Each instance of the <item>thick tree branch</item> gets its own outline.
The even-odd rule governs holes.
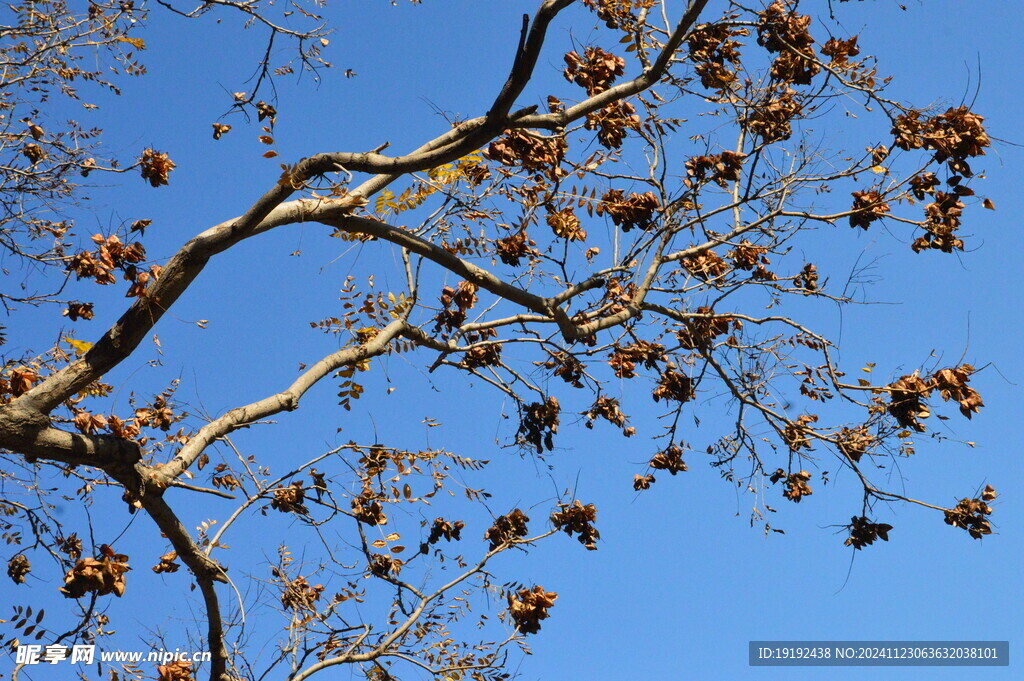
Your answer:
[[[141,459],[141,452],[137,443],[109,435],[89,435],[65,431],[52,426],[48,417],[36,411],[26,408],[18,402],[0,406],[0,448],[6,449],[23,454],[30,463],[38,459],[46,459],[75,466],[84,465],[102,468],[113,466],[132,466]]]
[[[242,216],[209,229],[187,243],[168,263],[159,279],[129,309],[86,355],[47,378],[19,399],[27,408],[46,413],[96,379],[130,354],[167,310],[197,277],[211,257],[231,247],[244,239],[277,226],[302,221],[305,204],[280,205],[309,180],[339,170],[370,173],[383,177],[421,171],[461,158],[495,137],[506,127],[505,113],[528,79],[534,67],[550,20],[572,0],[548,0],[540,8],[524,47],[518,56],[510,78],[489,115],[463,124],[405,156],[390,157],[375,153],[331,153],[319,154],[299,162],[277,185],[267,192]],[[363,190],[385,186],[380,180],[371,182]],[[500,117],[494,113],[504,107]]]
[[[489,121],[499,121],[504,118],[531,78],[545,40],[547,29],[550,23],[561,10],[572,4],[576,0],[546,0],[537,11],[531,26],[527,27],[524,16],[524,33],[510,73],[506,82],[488,112],[487,117]]]

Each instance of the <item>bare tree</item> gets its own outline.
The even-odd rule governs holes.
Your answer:
[[[850,282],[821,273],[800,245],[814,231],[888,228],[935,257],[960,251],[963,211],[991,203],[976,197],[974,164],[990,145],[981,117],[965,106],[920,110],[898,100],[854,36],[813,39],[813,18],[789,0],[750,9],[736,3],[693,0],[680,12],[656,0],[544,0],[524,20],[506,80],[487,109],[405,153],[330,150],[282,166],[281,177],[235,217],[197,232],[166,263],[151,262],[133,232],[145,232],[146,220],[81,240],[59,213],[83,189],[70,180],[75,173],[137,171],[155,188],[169,183],[175,164],[166,153],[147,148],[129,165],[99,160],[98,136],[73,125],[54,133],[36,82],[74,98],[71,80],[100,78],[75,60],[98,51],[129,75],[144,73],[129,50],[145,45],[130,30],[169,11],[192,19],[227,11],[297,48],[294,66],[260,64],[255,88],[234,95],[233,110],[254,113],[264,143],[272,145],[278,102],[259,94],[273,78],[322,68],[328,30],[309,7],[300,30],[257,2],[162,3],[145,13],[128,3],[91,3],[85,16],[53,0],[19,5],[16,26],[0,28],[4,76],[2,247],[26,263],[52,291],[4,298],[6,304],[56,302],[73,322],[92,317],[88,283],[127,287],[131,305],[94,343],[63,340],[37,355],[4,358],[0,397],[4,529],[11,541],[8,574],[17,585],[33,570],[63,577],[62,594],[79,606],[64,626],[38,629],[44,642],[105,642],[111,631],[97,604],[111,595],[132,597],[127,557],[106,544],[84,547],[86,529],[58,519],[40,483],[80,505],[111,493],[152,520],[154,572],[188,569],[205,613],[199,637],[213,656],[205,673],[212,679],[305,679],[337,664],[358,667],[369,679],[393,679],[410,672],[446,678],[507,679],[506,656],[547,619],[557,594],[490,572],[495,555],[528,548],[561,530],[597,549],[596,508],[567,493],[542,520],[517,508],[491,515],[484,490],[459,490],[479,511],[456,519],[440,492],[456,488],[452,470],[475,471],[487,463],[461,454],[388,442],[348,442],[283,471],[270,452],[237,447],[231,434],[298,408],[311,387],[335,380],[345,409],[361,396],[367,376],[398,353],[431,371],[463,375],[507,396],[518,412],[510,443],[532,456],[546,457],[569,421],[620,432],[634,449],[655,450],[631,483],[640,492],[686,470],[695,457],[708,461],[733,486],[798,502],[815,492],[822,459],[860,482],[864,495],[847,528],[846,545],[860,550],[893,530],[874,513],[879,501],[923,507],[976,538],[990,533],[991,486],[947,508],[883,486],[882,466],[911,453],[933,409],[951,401],[969,419],[983,407],[970,363],[938,364],[884,380],[848,379],[832,341],[816,329],[807,304],[856,305]],[[148,399],[135,395],[132,413],[111,413],[105,375],[126,361],[215,257],[258,234],[296,223],[312,224],[396,262],[404,288],[386,291],[350,277],[343,292],[344,311],[315,325],[344,340],[340,349],[304,367],[291,384],[209,417],[177,398],[178,381]],[[267,580],[226,568],[230,529],[258,513],[288,514],[319,555],[297,558],[282,546]],[[595,43],[565,53],[564,91],[543,100],[532,84],[554,25],[576,4],[576,19],[602,24]],[[272,659],[248,649],[242,607],[251,588],[274,595],[248,604],[277,612],[287,626]],[[828,149],[801,127],[806,119],[829,120],[853,109],[875,129],[858,149]],[[705,395],[727,394],[733,423],[711,437],[688,426]],[[191,532],[178,513],[212,499],[231,500],[232,509]],[[484,635],[465,625],[472,601],[504,602],[500,622],[478,619]],[[665,426],[647,446],[627,414],[654,408]],[[198,673],[188,662],[160,665],[160,679],[179,681]],[[649,399],[627,403],[616,385],[648,383]],[[15,623],[23,642],[40,622],[20,605]],[[378,621],[359,616],[351,601],[382,605]],[[429,502],[437,519],[421,522],[409,509]],[[704,146],[699,155],[680,152],[686,138]],[[215,139],[231,130],[217,121]]]

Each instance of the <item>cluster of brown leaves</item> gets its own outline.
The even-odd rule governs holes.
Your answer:
[[[260,101],[255,104],[257,111],[259,121],[262,121],[267,118],[273,119],[276,118],[277,112],[273,106],[263,101]]]
[[[666,470],[673,476],[680,472],[684,472],[688,470],[687,465],[682,457],[683,453],[683,446],[671,445],[656,453],[649,462],[650,467],[656,470]],[[650,482],[654,481],[652,476]]]
[[[544,368],[550,370],[554,369],[554,375],[576,388],[583,388],[581,380],[584,377],[585,365],[569,353],[562,351],[549,353],[551,359],[543,363]]]
[[[589,130],[596,130],[599,143],[607,149],[615,149],[620,148],[625,137],[627,128],[638,132],[642,125],[641,120],[634,107],[631,103],[619,100],[607,105],[600,110],[587,114],[584,127]]]
[[[665,354],[665,347],[660,344],[642,340],[638,340],[627,346],[615,346],[608,360],[608,364],[614,371],[616,377],[629,379],[637,377],[635,371],[638,363],[642,363],[646,369],[657,370],[659,361],[663,361]]]
[[[352,330],[355,340],[359,344],[364,345],[373,341],[380,332],[379,328],[369,326],[367,327],[357,328]],[[372,312],[372,298],[368,298],[364,303],[364,307],[361,311]]]
[[[684,328],[676,332],[676,336],[680,343],[682,348],[689,350],[705,349],[709,347],[714,339],[729,332],[730,323],[736,329],[740,328],[741,322],[728,315],[714,315],[712,308],[705,306],[699,306],[694,313],[698,315],[705,315],[687,319]]]
[[[958,402],[962,415],[969,419],[972,417],[972,413],[978,413],[983,404],[980,394],[972,388],[966,386],[975,370],[970,364],[964,364],[958,367],[947,368],[936,371],[932,377],[932,387],[938,390],[944,401],[954,401]]]
[[[90,435],[98,431],[107,430],[118,438],[137,441],[141,445],[145,445],[149,438],[139,438],[142,427],[155,427],[165,432],[169,431],[172,425],[185,418],[186,414],[174,411],[169,401],[177,385],[176,380],[170,388],[155,397],[151,403],[135,409],[134,418],[123,420],[115,415],[106,416],[76,409],[73,423],[80,432]]]
[[[628,282],[624,283],[623,279],[619,277],[611,277],[606,281],[604,298],[609,304],[608,314],[614,314],[622,310],[631,303],[638,289],[636,283],[632,282]]]
[[[106,416],[87,412],[79,409],[75,414],[73,422],[78,430],[86,434],[92,434],[99,430],[107,430],[117,438],[135,441],[144,446],[150,438],[140,437],[141,429],[143,424],[137,419],[122,419],[115,415]]]
[[[587,421],[585,425],[588,429],[592,429],[596,419],[600,417],[619,428],[623,428],[625,435],[630,436],[634,433],[634,429],[625,427],[627,416],[621,411],[619,401],[615,398],[604,396],[599,396],[587,411],[582,414],[586,417]]]
[[[627,232],[634,228],[647,229],[650,224],[655,211],[660,207],[660,201],[652,191],[641,194],[631,193],[627,198],[622,190],[612,189],[603,195],[596,209],[598,215],[608,214],[616,225],[621,226],[623,231]]]
[[[164,665],[157,665],[158,678],[157,681],[194,681],[192,674],[192,662],[185,660],[180,660]]]
[[[4,399],[5,403],[9,398],[7,396],[17,397],[29,391],[41,378],[37,370],[29,367],[21,366],[15,368],[9,369],[6,378],[0,378],[0,394]]]
[[[912,375],[906,375],[888,386],[890,401],[887,410],[903,428],[911,428],[918,432],[924,432],[925,426],[917,419],[923,419],[930,416],[930,410],[923,400],[931,393],[931,386],[916,373]]]
[[[780,53],[771,66],[771,76],[778,81],[803,85],[809,85],[813,77],[820,71],[820,67],[816,62],[812,46],[815,42],[808,30],[812,20],[809,15],[799,15],[792,8],[792,3],[787,0],[775,0],[760,16],[758,27],[758,43],[773,53]]]
[[[750,271],[761,265],[767,265],[771,262],[766,256],[768,249],[764,247],[756,246],[745,239],[733,249],[727,253],[726,257],[730,259],[734,268],[743,270]]]
[[[547,178],[554,181],[568,174],[561,166],[568,146],[563,137],[543,137],[518,130],[511,130],[503,137],[491,142],[485,155],[488,159],[497,161],[506,166],[521,166],[527,170],[544,174]]]
[[[378,475],[386,469],[391,458],[383,447],[372,447],[361,456],[359,460],[360,466],[365,470],[366,476],[370,477]]]
[[[924,200],[927,194],[934,194],[934,188],[941,183],[934,173],[930,172],[925,172],[916,175],[911,178],[908,183],[915,197],[919,200]]]
[[[304,485],[299,481],[294,481],[288,486],[274,490],[274,496],[271,502],[271,507],[274,509],[284,513],[295,513],[300,515],[304,515],[308,513],[308,508],[304,505],[305,495]]]
[[[695,183],[703,183],[710,180],[725,188],[728,182],[739,180],[743,161],[745,155],[731,151],[724,151],[719,154],[696,156],[685,162],[687,177],[683,182],[688,188],[692,188]]]
[[[984,118],[972,112],[965,106],[948,109],[945,113],[922,120],[922,112],[913,109],[896,117],[892,130],[896,146],[904,150],[925,149],[933,151],[935,160],[941,163],[946,162],[951,171],[969,177],[973,174],[967,159],[985,154],[984,149],[992,144],[983,126]]]
[[[360,495],[354,498],[351,503],[352,511],[352,515],[359,521],[371,526],[383,525],[387,523],[387,518],[380,503],[375,499],[372,491],[364,489]]]
[[[612,29],[629,27],[635,23],[635,18],[632,12],[633,8],[648,8],[654,5],[654,0],[583,0],[583,5],[596,12],[598,18],[603,21],[608,28]]]
[[[214,467],[214,475],[211,476],[211,481],[215,488],[220,488],[228,490],[239,489],[243,486],[238,479],[228,468],[226,464],[221,463]]]
[[[129,279],[129,272],[135,269],[134,264],[145,260],[145,249],[141,243],[124,244],[116,234],[106,237],[96,233],[91,240],[99,247],[93,252],[83,251],[67,260],[66,269],[75,272],[78,279],[91,278],[101,285],[113,284],[116,280],[114,269],[121,269],[125,274],[125,278]]]
[[[512,266],[519,266],[522,258],[536,255],[537,251],[533,247],[537,244],[528,237],[525,229],[520,229],[518,232],[498,240],[495,243],[495,252],[501,261],[506,264]]]
[[[462,174],[465,180],[469,186],[475,188],[491,177],[491,172],[485,163],[468,160],[462,160],[457,163],[457,168]]]
[[[15,584],[21,584],[25,582],[25,577],[31,572],[31,565],[29,560],[23,553],[19,553],[11,558],[8,562],[7,574]]]
[[[770,93],[766,100],[748,109],[743,121],[745,128],[751,133],[760,137],[766,144],[789,139],[792,134],[791,121],[802,112],[803,106],[792,89],[787,88],[776,93]]]
[[[860,49],[857,43],[857,35],[845,40],[830,38],[820,52],[830,58],[829,69],[845,75],[843,77],[859,87],[872,90],[876,88],[877,67],[870,65],[869,60],[851,61],[851,58],[860,55]]]
[[[172,551],[161,556],[157,565],[151,568],[153,572],[158,574],[165,573],[173,573],[179,571],[180,565],[174,561],[176,561],[178,557],[177,551]]]
[[[583,505],[579,500],[574,500],[572,504],[559,504],[560,510],[552,514],[550,519],[556,529],[564,530],[567,535],[579,534],[578,539],[588,550],[597,550],[596,541],[600,538],[600,534],[592,524],[596,519],[596,507],[592,504]]]
[[[553,435],[558,432],[560,407],[556,398],[551,396],[544,402],[536,402],[528,405],[522,415],[518,433],[521,442],[525,442],[534,446],[538,454],[543,452],[545,448],[549,451],[553,449]]]
[[[139,160],[140,168],[143,179],[148,180],[154,188],[168,184],[169,174],[175,168],[175,164],[166,153],[161,153],[147,147],[143,152]]]
[[[860,550],[865,546],[873,543],[878,537],[884,541],[888,541],[888,532],[894,528],[892,526],[884,523],[873,523],[865,516],[851,517],[851,524],[847,526],[849,533],[848,537],[844,543],[847,546],[853,546],[855,550]]]
[[[812,292],[818,289],[818,279],[819,277],[816,265],[807,262],[802,269],[794,279],[794,286],[807,292]]]
[[[465,526],[464,521],[449,522],[440,517],[434,520],[430,533],[426,543],[430,545],[436,544],[443,538],[449,542],[453,540],[458,541],[461,539],[460,533]]]
[[[997,498],[997,493],[991,485],[986,486],[980,498],[965,498],[960,500],[957,506],[953,509],[945,511],[945,520],[946,524],[966,530],[974,539],[979,539],[984,535],[991,534],[992,530],[990,522],[986,516],[990,515],[994,510],[986,503]]]
[[[541,626],[540,622],[549,616],[548,610],[553,606],[558,594],[551,592],[545,592],[541,586],[536,586],[532,589],[524,588],[514,595],[511,593],[507,594],[510,616],[520,632],[525,634],[536,633],[540,630]]]
[[[150,282],[156,280],[162,272],[162,266],[153,263],[148,269],[148,271],[138,271],[137,268],[130,266],[124,269],[124,278],[132,283],[126,293],[126,297],[135,297],[146,298],[146,288]]]
[[[980,394],[967,384],[975,370],[970,364],[938,370],[926,381],[916,373],[909,375],[905,375],[885,388],[891,397],[887,409],[888,413],[896,419],[900,426],[924,433],[925,427],[919,420],[930,416],[930,410],[924,401],[934,390],[938,390],[944,402],[952,400],[959,403],[961,414],[970,419],[973,413],[978,413],[983,404]]]
[[[465,354],[461,363],[468,368],[477,368],[487,366],[492,366],[500,364],[501,359],[502,345],[497,342],[486,342],[498,335],[495,329],[485,329],[479,332],[467,334],[467,342],[474,345]]]
[[[837,435],[838,445],[839,450],[847,457],[855,462],[859,462],[862,457],[876,443],[876,438],[869,433],[867,426],[861,425],[852,429],[844,426]]]
[[[794,502],[799,503],[803,497],[812,495],[813,493],[807,482],[813,477],[808,471],[804,470],[788,475],[784,469],[778,468],[770,477],[770,481],[774,484],[780,480],[785,479],[786,488],[783,493],[784,497]]]
[[[584,88],[589,96],[593,96],[607,90],[617,77],[624,74],[625,59],[596,47],[587,47],[582,58],[577,52],[573,51],[564,55],[564,60],[567,65],[564,73],[565,79]]]
[[[81,432],[85,434],[90,435],[100,430],[106,430],[109,426],[107,417],[103,415],[90,413],[83,410],[78,410],[75,414],[73,421],[76,428]]]
[[[860,49],[857,44],[858,40],[858,36],[854,36],[846,40],[835,38],[830,38],[821,49],[821,53],[830,58],[830,65],[834,68],[843,69],[850,64],[850,58],[860,55]]]
[[[310,585],[305,577],[300,576],[293,580],[284,581],[281,597],[282,607],[290,609],[313,609],[313,604],[320,599],[325,588],[322,584]],[[274,567],[273,571],[275,577],[283,577],[278,569]]]
[[[81,302],[71,302],[62,312],[63,316],[67,316],[72,321],[76,321],[79,319],[91,320],[94,316],[94,307],[93,303]]]
[[[690,34],[687,40],[690,58],[695,64],[694,71],[701,79],[702,86],[722,92],[730,85],[738,79],[733,69],[740,66],[741,60],[739,49],[743,43],[732,39],[735,37],[750,35],[748,29],[733,27],[724,21],[722,23],[706,24],[695,28]],[[735,18],[729,15],[726,20]]]
[[[793,372],[793,376],[803,375],[804,379],[801,382],[799,390],[801,395],[805,396],[812,400],[819,400],[823,401],[832,399],[835,395],[826,387],[818,382],[824,380],[822,373],[823,366],[813,370],[809,367],[805,366],[805,370]]]
[[[763,262],[756,267],[751,273],[751,280],[773,282],[778,280],[778,276],[773,272],[768,270],[766,266],[769,262],[767,258],[763,258]]]
[[[654,401],[669,400],[684,403],[694,398],[695,394],[695,384],[689,376],[677,370],[673,364],[669,363],[664,371],[660,374],[658,384],[652,394]]]
[[[21,153],[29,160],[30,164],[34,165],[38,163],[46,157],[46,154],[38,144],[33,143],[29,143],[22,148]]]
[[[57,536],[57,549],[69,556],[72,560],[76,560],[82,555],[83,545],[81,540],[75,532],[67,537]]]
[[[813,449],[809,438],[810,430],[810,424],[816,422],[819,418],[815,415],[809,414],[805,414],[798,417],[795,422],[792,421],[788,422],[783,431],[783,438],[791,451],[795,452],[801,449]]]
[[[912,243],[911,248],[916,252],[928,249],[935,249],[949,254],[956,250],[963,250],[963,241],[955,234],[960,226],[962,213],[965,206],[960,197],[974,192],[965,186],[957,185],[952,193],[938,191],[934,192],[934,200],[925,207],[925,220],[922,226],[927,232]]]
[[[849,217],[850,227],[868,229],[871,223],[883,217],[890,212],[890,207],[880,192],[876,190],[864,190],[852,192],[854,201],[852,208],[853,213]]]
[[[368,568],[370,573],[378,577],[386,577],[390,575],[397,575],[404,564],[400,559],[395,558],[388,554],[372,554],[369,563]]]
[[[507,514],[498,516],[490,528],[485,532],[484,539],[490,543],[490,551],[520,538],[527,537],[529,517],[517,508]]]
[[[468,311],[474,306],[478,299],[476,295],[479,286],[470,282],[462,281],[455,287],[445,286],[440,297],[442,308],[435,317],[435,330],[445,329],[449,331],[455,330],[465,323]]]
[[[574,208],[568,207],[558,211],[550,212],[547,216],[546,221],[556,236],[571,241],[584,241],[587,237],[587,232],[581,228],[581,220],[575,215]]]
[[[718,254],[710,250],[705,250],[680,260],[680,265],[692,275],[702,280],[708,281],[722,276],[729,272],[729,266]]]
[[[639,491],[647,490],[656,480],[655,476],[652,474],[642,475],[636,474],[634,477],[633,486],[634,490]]]
[[[183,419],[186,414],[176,413],[171,407],[169,401],[170,391],[166,391],[155,397],[152,403],[144,407],[135,408],[134,422],[141,427],[155,427],[167,433],[173,424]]]
[[[112,593],[119,597],[125,592],[125,573],[130,570],[127,556],[115,553],[110,547],[104,544],[100,548],[100,557],[79,559],[74,566],[65,576],[65,585],[59,590],[67,598],[79,598],[88,593],[96,593],[99,597]]]

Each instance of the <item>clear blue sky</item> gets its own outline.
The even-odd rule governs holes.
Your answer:
[[[971,101],[997,143],[976,165],[997,211],[972,210],[965,219],[969,252],[953,256],[910,253],[905,240],[877,228],[859,238],[865,257],[881,258],[876,272],[883,280],[868,296],[896,304],[820,311],[819,327],[842,339],[842,362],[851,373],[868,361],[896,374],[911,370],[933,351],[988,367],[973,380],[987,406],[969,423],[950,410],[948,436],[977,442],[974,450],[924,441],[888,482],[898,490],[905,475],[911,496],[946,505],[990,482],[1000,493],[992,517],[997,533],[979,542],[944,524],[939,514],[898,504],[878,508],[879,518],[895,526],[890,540],[852,555],[838,530],[859,507],[857,481],[841,476],[798,506],[778,498],[772,524],[787,533],[766,537],[747,523],[750,503],[694,455],[690,471],[637,496],[629,482],[655,447],[650,441],[566,426],[548,463],[538,463],[495,445],[511,434],[501,410],[514,415],[514,407],[484,385],[467,389],[462,375],[418,373],[425,356],[387,359],[390,385],[378,373],[350,414],[336,407],[331,384],[318,387],[299,412],[237,439],[261,457],[279,457],[278,472],[349,438],[439,446],[494,462],[490,474],[466,482],[495,491],[494,510],[538,503],[538,521],[557,491],[575,486],[581,499],[599,506],[600,550],[590,553],[562,535],[523,557],[504,556],[493,567],[499,578],[541,583],[560,597],[519,669],[523,679],[889,679],[1018,678],[1017,668],[749,668],[748,640],[1010,640],[1012,656],[1024,633],[1021,617],[1022,471],[1019,456],[1021,357],[1019,216],[1024,210],[1018,179],[1024,169],[1020,30],[1024,7],[1014,2],[913,1],[833,2],[840,23],[895,78],[890,94],[920,104]],[[319,85],[280,78],[276,148],[285,162],[320,151],[361,151],[389,141],[394,151],[412,148],[447,125],[438,110],[467,117],[484,111],[503,79],[518,36],[519,15],[535,8],[536,0],[426,0],[422,6],[358,0],[333,4],[324,11],[337,27],[325,56],[337,65]],[[170,377],[182,377],[182,396],[216,414],[287,386],[300,362],[316,361],[339,342],[309,328],[308,323],[337,312],[337,294],[346,276],[377,271],[380,290],[401,286],[400,271],[381,249],[326,240],[319,226],[293,226],[246,242],[215,260],[157,328],[165,364],[159,371],[140,371],[155,350],[145,346],[118,371],[117,380],[159,387]],[[279,174],[277,160],[261,159],[256,128],[231,117],[234,131],[215,143],[209,131],[261,54],[263,33],[239,33],[236,19],[187,24],[154,7],[154,28],[145,32],[148,76],[126,83],[121,103],[105,98],[93,118],[128,155],[148,145],[169,153],[178,165],[169,187],[149,191],[137,177],[95,195],[96,232],[122,220],[153,218],[146,242],[149,256],[163,261],[192,234],[242,212]],[[137,556],[128,589],[149,588],[159,608],[181,591],[183,575],[154,576],[153,526],[141,517],[118,543],[118,550]],[[292,541],[286,518],[250,522],[228,538],[227,562],[242,571],[281,542]],[[561,75],[563,51],[589,39],[593,20],[576,10],[555,25],[537,77],[553,92],[570,92]],[[92,341],[124,306],[118,294],[100,300],[95,321],[75,327],[76,337]],[[55,335],[52,313],[26,316],[33,328],[11,327],[11,343],[41,342]],[[119,503],[98,524],[112,539],[121,532],[127,517]],[[186,526],[231,512],[227,503],[209,502],[214,513],[187,515]],[[255,638],[268,638],[280,622],[252,622]],[[707,419],[729,418],[720,399],[703,411]],[[804,246],[828,250],[830,236],[822,233]],[[16,597],[10,581],[2,580],[0,604]],[[843,145],[843,130],[816,130]],[[426,431],[422,418],[434,417],[445,425]],[[827,15],[825,1],[803,4]],[[808,250],[817,261],[843,262]],[[121,632],[134,615],[122,611]],[[466,531],[475,542],[482,525]],[[189,618],[184,602],[174,616]],[[189,322],[210,320],[205,331]]]

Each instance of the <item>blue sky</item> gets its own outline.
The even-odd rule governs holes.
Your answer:
[[[877,508],[878,518],[895,526],[892,537],[852,556],[839,529],[859,507],[857,481],[841,476],[797,506],[777,499],[772,524],[786,531],[766,537],[748,523],[750,502],[695,456],[690,470],[637,496],[629,482],[656,446],[640,437],[626,440],[607,429],[564,428],[556,451],[543,463],[498,447],[512,432],[501,414],[515,414],[503,396],[451,373],[422,374],[426,354],[385,359],[390,384],[379,374],[368,381],[367,394],[348,414],[336,406],[331,385],[319,386],[298,413],[238,435],[239,444],[283,470],[344,440],[386,437],[414,447],[423,442],[492,461],[490,472],[467,483],[491,489],[495,511],[536,504],[539,521],[557,491],[569,488],[599,508],[600,549],[590,553],[563,535],[544,543],[527,556],[503,555],[493,566],[499,577],[544,585],[560,597],[519,669],[522,678],[951,679],[965,676],[959,668],[748,668],[748,640],[1010,640],[1012,657],[1021,635],[1022,470],[1016,449],[1022,379],[1019,245],[1014,235],[1024,202],[1017,180],[1024,165],[1019,33],[1024,7],[1010,2],[876,2],[834,3],[840,24],[895,77],[890,92],[902,100],[922,104],[971,101],[997,143],[976,165],[997,211],[972,210],[966,217],[969,253],[913,255],[904,238],[877,228],[857,237],[865,258],[879,258],[871,299],[893,304],[811,310],[820,326],[842,340],[841,362],[851,372],[870,361],[899,377],[926,359],[931,351],[988,367],[973,380],[987,406],[969,423],[950,410],[947,435],[978,443],[974,450],[922,440],[915,457],[901,462],[890,483],[897,489],[903,476],[913,497],[948,505],[990,482],[1000,493],[993,518],[997,533],[978,542],[943,523],[940,515],[900,504]],[[363,0],[333,4],[324,12],[338,27],[325,56],[340,68],[324,72],[322,84],[279,78],[278,160],[261,159],[256,127],[228,117],[235,130],[215,143],[209,126],[225,111],[261,53],[263,33],[240,33],[235,18],[186,24],[154,7],[153,27],[145,32],[148,76],[127,83],[120,103],[105,97],[93,117],[126,156],[147,145],[168,152],[178,165],[169,187],[151,191],[135,177],[96,193],[92,208],[97,227],[145,217],[155,220],[145,239],[150,258],[165,260],[187,237],[243,211],[280,174],[277,164],[321,151],[359,151],[390,141],[393,151],[411,148],[448,125],[438,111],[470,116],[485,110],[502,81],[517,39],[520,14],[534,9],[535,0],[483,1],[426,0],[422,6]],[[309,330],[309,322],[337,312],[338,290],[347,275],[377,272],[380,290],[401,285],[400,271],[384,250],[327,240],[319,226],[293,226],[247,241],[216,259],[158,327],[164,367],[143,371],[156,350],[143,346],[114,376],[128,391],[182,377],[182,396],[214,414],[280,389],[294,378],[298,362],[311,362],[338,346],[338,339]],[[593,19],[576,9],[555,25],[537,73],[542,86],[569,93],[561,74],[561,53],[592,38]],[[182,575],[156,576],[149,572],[152,526],[142,517],[120,539],[117,550],[141,556],[129,582],[150,588],[160,608],[182,590]],[[229,565],[259,561],[268,549],[293,534],[286,521],[253,519],[235,530]],[[52,311],[26,314],[29,326],[10,326],[11,344],[39,344],[56,334]],[[75,336],[89,341],[120,313],[119,293],[100,300],[95,321],[74,328]],[[823,230],[803,246],[837,271],[850,263],[829,250],[833,235]],[[127,518],[118,502],[98,525],[111,539],[121,533]],[[212,501],[208,510],[188,509],[186,526],[231,512],[228,505]],[[712,400],[701,412],[709,420],[729,418],[723,400]],[[972,671],[983,678],[1016,679],[1013,666]],[[0,603],[18,596],[7,580],[0,583]],[[819,132],[842,146],[845,131],[830,128]],[[119,604],[125,632],[134,614]],[[275,625],[259,621],[255,631],[269,635]],[[826,14],[825,2],[803,4]],[[428,430],[425,416],[444,423]],[[183,603],[173,617],[189,617]]]

